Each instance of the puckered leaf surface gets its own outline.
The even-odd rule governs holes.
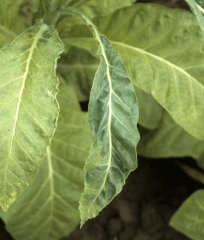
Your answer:
[[[204,196],[204,190],[199,190],[190,196],[182,205],[177,211],[172,218],[170,222],[170,225],[178,231],[182,233],[188,237],[193,240],[203,240],[204,232],[204,217],[203,219],[204,211],[204,200],[203,202]]]
[[[84,175],[83,170],[85,160],[88,155],[91,142],[91,133],[88,126],[86,114],[81,112],[74,93],[73,88],[67,85],[60,83],[60,91],[58,95],[58,99],[61,109],[57,129],[51,146],[47,148],[47,154],[40,167],[38,174],[32,182],[18,198],[6,213],[0,213],[6,224],[6,228],[16,240],[56,240],[69,234],[76,226],[79,222],[79,217],[78,204],[83,188]],[[33,217],[28,218],[29,215]]]
[[[127,73],[117,53],[112,48],[105,36],[98,34],[99,42],[101,42],[99,52],[101,59],[99,67],[96,73],[90,97],[89,106],[89,123],[91,128],[94,133],[92,148],[85,167],[86,175],[85,189],[80,202],[80,208],[82,224],[88,219],[96,216],[121,190],[129,173],[135,169],[137,165],[136,147],[139,137],[136,125],[138,118],[138,108],[135,96],[134,88],[128,77]]]
[[[93,84],[90,96],[88,113],[89,117],[89,125],[94,134],[91,150],[85,166],[86,177],[85,182],[85,188],[81,198],[79,208],[81,215],[81,226],[87,220],[94,217],[121,191],[126,179],[130,172],[134,170],[137,166],[137,159],[136,148],[139,138],[139,134],[137,128],[137,123],[139,115],[138,110],[138,106],[133,85],[129,78],[126,70],[118,54],[113,50],[112,46],[106,37],[102,35],[87,17],[77,9],[71,8],[61,12],[65,14],[72,13],[83,19],[92,30],[95,37],[99,44],[98,53],[100,57],[100,63],[97,71],[95,75]]]
[[[136,4],[136,6],[120,10],[108,17],[100,18],[96,18],[95,23],[101,32],[105,33],[111,41],[114,47],[118,50],[134,84],[139,88],[151,94],[170,114],[174,120],[188,132],[200,140],[204,140],[204,130],[203,126],[204,118],[204,77],[204,66],[203,62],[204,52],[204,36],[198,25],[196,18],[193,14],[182,10],[174,10],[155,5],[143,4]],[[80,27],[75,27],[70,31],[65,29],[61,34],[64,42],[70,45],[87,49],[93,53],[96,51],[96,43],[94,46],[94,40],[88,32]]]
[[[39,166],[45,154],[46,148],[52,138],[56,125],[59,110],[56,98],[58,81],[55,75],[56,61],[63,49],[63,46],[55,30],[49,29],[48,26],[39,23],[25,31],[22,35],[15,39],[15,41],[0,52],[0,114],[1,118],[0,133],[0,204],[4,210],[7,210],[21,192],[25,189],[36,174]]]
[[[70,81],[74,84],[77,91],[77,94],[79,101],[87,101],[89,98],[91,87],[93,83],[94,76],[99,64],[97,59],[90,54],[86,51],[81,49],[74,48],[70,48],[69,53],[61,57],[58,63],[58,71],[63,75],[65,79],[70,82]],[[158,127],[160,123],[164,110],[156,101],[151,94],[147,93],[135,86],[136,93],[140,110],[138,123],[144,127],[148,129],[154,129]]]

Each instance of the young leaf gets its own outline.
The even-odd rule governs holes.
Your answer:
[[[148,4],[136,4],[136,6],[117,11],[110,16],[96,19],[95,24],[99,27],[100,31],[105,33],[111,41],[113,45],[121,55],[127,69],[135,86],[152,95],[170,114],[176,123],[183,127],[189,133],[200,140],[204,140],[204,130],[203,126],[204,116],[204,103],[203,99],[204,95],[204,64],[203,60],[204,56],[204,36],[198,25],[194,15],[185,11],[168,9],[160,6]],[[80,27],[75,26],[70,32],[65,30],[63,35],[67,37],[63,39],[65,43],[74,46],[84,48],[94,53],[97,46],[94,41],[88,33]],[[148,26],[151,21],[151,28]]]
[[[204,211],[204,201],[203,203],[204,195],[204,190],[200,190],[198,191],[197,191],[188,198],[182,205],[176,213],[175,213],[170,222],[170,225],[178,231],[182,233],[191,239],[196,240],[203,240],[204,232],[204,217],[203,219]]]
[[[81,112],[73,88],[63,83],[60,83],[60,91],[57,97],[61,108],[57,129],[52,141],[52,145],[47,148],[47,155],[40,167],[38,174],[32,182],[18,198],[6,213],[1,212],[1,216],[6,224],[6,228],[16,240],[56,240],[69,234],[76,226],[80,221],[79,217],[78,204],[83,188],[84,177],[83,168],[85,163],[85,159],[88,155],[89,149],[91,142],[91,133],[88,127],[86,114]],[[28,218],[29,215],[33,217]]]
[[[106,37],[100,33],[97,29],[87,17],[76,9],[69,9],[61,13],[66,13],[71,12],[82,18],[93,31],[95,37],[99,44],[98,53],[100,57],[100,64],[95,76],[90,96],[89,107],[89,125],[94,134],[92,146],[85,168],[86,175],[85,188],[80,201],[81,225],[87,220],[94,217],[121,191],[127,177],[131,171],[135,170],[137,163],[136,146],[139,139],[139,134],[137,129],[138,113],[138,106],[135,94],[134,88],[129,78],[126,70],[118,54],[113,50],[112,46]]]
[[[192,10],[192,11],[196,16],[199,23],[200,27],[204,33],[204,4],[203,6],[200,4],[199,3],[203,1],[196,0],[198,1],[192,0],[185,0],[188,4]]]
[[[0,114],[1,118],[0,131],[0,204],[5,211],[8,208],[31,181],[36,174],[39,166],[45,154],[46,148],[52,138],[56,125],[59,110],[56,98],[58,81],[55,75],[56,61],[63,49],[63,46],[57,35],[56,31],[43,24],[39,23],[25,31],[23,34],[16,38],[14,42],[3,49],[0,53]]]

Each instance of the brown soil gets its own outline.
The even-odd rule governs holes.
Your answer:
[[[203,187],[202,185],[187,177],[185,173],[181,171],[179,167],[175,164],[173,159],[151,160],[140,158],[138,169],[130,175],[122,192],[110,205],[101,212],[97,218],[88,221],[81,230],[78,229],[67,238],[63,240],[147,240],[187,240],[188,238],[180,234],[167,225],[173,214],[187,197],[197,189]]]

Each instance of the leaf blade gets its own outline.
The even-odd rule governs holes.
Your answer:
[[[121,191],[126,179],[130,172],[136,169],[137,163],[136,146],[139,140],[139,133],[137,129],[138,113],[138,106],[135,91],[124,66],[118,53],[113,50],[112,46],[106,37],[100,33],[96,27],[83,13],[76,9],[71,8],[61,12],[65,14],[72,14],[83,19],[93,32],[95,38],[99,43],[98,54],[100,57],[100,64],[95,76],[90,96],[88,115],[90,127],[94,134],[91,150],[84,169],[86,173],[85,188],[81,198],[79,207],[81,218],[81,226],[89,219],[94,217]]]
[[[136,101],[134,89],[128,77],[125,69],[119,57],[116,52],[114,52],[108,40],[102,35],[98,35],[102,44],[100,51],[101,61],[100,65],[95,76],[90,98],[89,107],[89,123],[92,130],[95,134],[91,151],[85,167],[87,174],[85,185],[85,189],[80,202],[81,224],[82,224],[88,219],[94,217],[121,191],[127,177],[131,171],[135,170],[137,164],[135,147],[139,139],[136,127],[136,123],[138,119],[138,109]],[[102,98],[105,99],[103,104],[100,102]],[[128,154],[127,155],[123,154],[121,149]],[[100,85],[105,85],[107,86],[100,87]],[[127,143],[126,138],[129,138]],[[106,77],[103,77],[105,73]],[[98,159],[96,163],[95,159]],[[130,98],[127,97],[129,94]]]
[[[204,11],[203,7],[198,4],[195,0],[185,0],[188,4],[192,10],[192,11],[196,16],[199,23],[200,27],[204,33]]]
[[[193,14],[184,11],[168,9],[163,7],[149,4],[136,4],[136,6],[117,11],[109,17],[103,18],[96,18],[94,22],[99,28],[103,32],[107,35],[117,50],[121,55],[122,60],[128,68],[127,69],[135,86],[150,94],[167,110],[177,123],[193,136],[200,140],[204,139],[204,130],[202,126],[204,117],[203,104],[204,92],[203,71],[203,43],[204,37],[202,32],[199,28],[196,20]],[[80,28],[66,31],[66,36],[72,34],[68,40],[65,36],[64,42],[76,47],[84,48],[94,54],[97,45],[94,46],[94,41],[88,33]],[[128,21],[123,21],[124,16],[129,16]],[[79,45],[78,36],[82,37]],[[152,29],[149,28],[149,21],[152,25]],[[175,23],[179,27],[174,29]],[[193,57],[188,58],[189,54]],[[140,30],[139,26],[142,26]]]
[[[182,205],[173,216],[170,221],[170,226],[171,226],[178,231],[182,233],[188,237],[195,240],[202,240],[203,238],[204,231],[203,230],[204,222],[203,217],[204,209],[203,205],[204,191],[202,190],[198,190],[189,197]]]
[[[57,129],[52,141],[52,145],[47,148],[47,154],[39,169],[39,172],[32,182],[18,198],[6,213],[1,212],[1,216],[5,222],[7,230],[11,233],[14,238],[18,240],[55,240],[63,237],[69,234],[76,227],[80,220],[78,208],[78,204],[83,188],[84,174],[83,169],[85,161],[84,157],[88,156],[89,148],[91,141],[91,134],[87,122],[87,114],[81,111],[76,98],[73,87],[61,81],[59,86],[60,91],[57,97],[61,108]],[[28,219],[27,216],[33,216]]]
[[[55,75],[56,61],[63,49],[63,46],[58,37],[55,31],[51,30],[44,24],[37,24],[26,31],[0,52],[0,65],[1,63],[0,77],[1,81],[0,86],[0,114],[3,116],[0,128],[1,146],[1,151],[0,153],[1,161],[0,199],[0,204],[6,211],[16,198],[30,182],[36,174],[39,165],[45,154],[45,150],[51,139],[54,133],[59,110],[56,98],[58,81]],[[53,42],[53,52],[49,54],[51,61],[49,62],[45,57]],[[47,108],[48,106],[54,111],[52,112]]]

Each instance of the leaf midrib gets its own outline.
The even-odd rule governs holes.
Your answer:
[[[108,132],[109,145],[108,162],[106,172],[103,183],[99,189],[98,193],[93,200],[92,203],[89,208],[88,211],[89,212],[93,206],[94,203],[100,194],[105,185],[109,171],[111,166],[112,154],[112,133],[111,129],[112,113],[112,94],[113,90],[112,89],[112,85],[110,73],[109,68],[110,65],[106,55],[105,48],[98,33],[98,35],[96,35],[96,37],[100,44],[101,52],[102,55],[106,64],[106,70],[108,82],[110,90],[109,98],[107,103],[108,107],[109,114],[108,115],[108,120],[107,124]],[[101,63],[100,64],[101,66]]]
[[[128,48],[141,53],[149,56],[157,60],[166,64],[182,73],[193,80],[197,83],[203,88],[203,85],[200,83],[193,77],[187,72],[182,68],[181,68],[174,64],[168,61],[163,58],[149,52],[145,51],[142,49],[135,47],[134,46],[119,42],[115,41],[111,41],[114,45],[118,45],[122,47]]]
[[[147,55],[152,58],[164,63],[175,69],[184,74],[189,78],[191,79],[202,88],[204,87],[203,85],[187,72],[182,68],[169,61],[168,61],[163,58],[151,53],[140,48],[138,48],[134,46],[124,43],[116,41],[109,39],[110,41],[113,45],[117,45],[127,49],[132,49],[134,51],[139,52],[143,54]],[[95,39],[88,37],[80,37],[80,38],[83,43],[83,39],[86,39],[92,41]],[[72,38],[70,38],[69,41],[73,43],[75,39],[79,39],[74,37]]]
[[[43,33],[43,32],[47,30],[47,26],[46,25],[42,25],[42,26],[36,35],[31,46],[26,64],[25,73],[23,74],[23,78],[21,86],[19,93],[18,99],[15,116],[14,119],[13,129],[12,133],[10,146],[9,153],[9,159],[11,159],[11,155],[12,151],[13,143],[15,135],[17,124],[19,118],[19,114],[21,103],[22,96],[25,88],[25,85],[29,71],[30,65],[34,51],[36,48],[38,42]]]
[[[21,86],[19,93],[14,120],[13,128],[12,132],[10,145],[9,149],[7,162],[6,167],[4,183],[6,184],[8,180],[8,171],[11,159],[13,144],[16,131],[17,123],[19,118],[19,114],[22,96],[24,91],[25,85],[26,80],[29,73],[29,69],[33,54],[39,40],[44,31],[46,31],[48,27],[46,25],[42,25],[42,26],[39,30],[34,39],[29,52],[28,58],[26,62],[25,72],[22,76],[23,78]],[[4,196],[6,196],[6,186],[5,184],[4,191]]]

